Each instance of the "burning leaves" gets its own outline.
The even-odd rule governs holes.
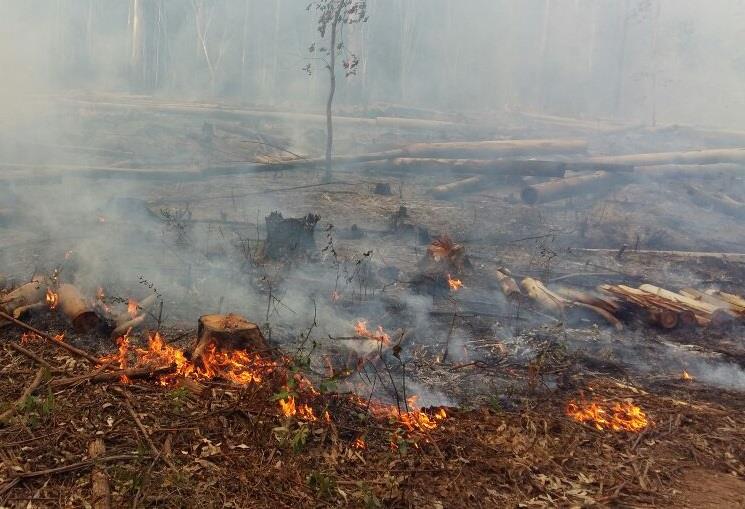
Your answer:
[[[575,421],[593,426],[598,430],[622,431],[639,432],[648,427],[650,423],[644,411],[639,407],[630,402],[624,401],[611,404],[600,402],[577,402],[573,400],[566,405],[566,414]]]

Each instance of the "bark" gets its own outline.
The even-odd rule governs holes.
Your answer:
[[[680,290],[680,294],[692,299],[704,302],[718,308],[728,309],[732,312],[740,316],[745,315],[745,301],[738,297],[730,294],[725,294],[722,297],[721,292],[714,290],[710,290],[711,293],[702,292],[692,288],[687,288]]]
[[[697,323],[695,314],[689,309],[670,301],[639,289],[632,288],[624,285],[601,285],[600,290],[612,294],[620,298],[635,309],[643,311],[648,322],[666,329],[673,329],[679,326],[691,326]]]
[[[640,290],[653,294],[667,300],[691,310],[694,314],[699,315],[708,320],[714,325],[722,325],[733,321],[734,315],[728,308],[724,307],[718,306],[677,293],[649,284],[644,284],[639,287]]]
[[[332,106],[336,88],[336,67],[335,69],[337,29],[343,3],[340,3],[334,15],[331,27],[331,43],[329,53],[330,62],[328,68],[330,79],[329,93],[326,106],[326,121],[327,133],[325,155],[326,172],[330,173],[332,169],[333,130]]]
[[[588,292],[579,290],[574,288],[570,288],[561,286],[554,288],[555,292],[562,297],[568,300],[582,303],[606,310],[607,312],[615,314],[621,311],[621,306],[616,300],[609,297],[604,297]]]
[[[16,319],[20,318],[24,311],[39,303],[43,303],[48,289],[48,284],[45,277],[36,277],[31,282],[27,283],[5,295],[0,298],[0,311],[6,313]],[[0,319],[0,327],[11,323]]]
[[[595,173],[546,182],[525,187],[521,192],[522,202],[532,205],[556,201],[591,192],[610,192],[618,185],[628,180],[623,175],[606,172],[595,172]]]

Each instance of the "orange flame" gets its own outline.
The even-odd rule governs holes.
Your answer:
[[[20,339],[21,343],[22,344],[26,344],[32,341],[32,340],[41,339],[39,338],[41,337],[34,333],[28,332],[23,332]]]
[[[367,320],[358,320],[354,326],[355,334],[360,337],[365,338],[373,339],[379,341],[384,344],[390,344],[390,337],[385,331],[382,326],[378,326],[375,333],[370,332],[367,327]]]
[[[53,337],[56,341],[63,342],[64,342],[65,336],[64,332],[59,334],[53,336]]]
[[[606,404],[591,402],[592,403],[570,401],[566,408],[566,414],[575,421],[589,424],[600,430],[625,431],[639,432],[649,426],[650,422],[641,408],[629,402],[614,403],[610,409]]]
[[[297,404],[294,396],[288,396],[287,398],[281,399],[278,401],[281,413],[286,417],[296,417],[302,420],[309,421],[316,421],[317,419],[311,406],[302,403]]]
[[[58,294],[51,289],[47,289],[46,296],[46,302],[51,310],[55,310],[59,304],[59,298]]]
[[[447,275],[448,285],[451,291],[457,291],[464,286],[461,280],[452,278],[450,274]]]
[[[128,337],[129,331],[124,335],[116,339],[118,349],[117,353],[102,357],[101,362],[109,362],[113,361],[117,363],[120,369],[126,369],[128,365],[129,349],[130,345],[129,336]],[[130,381],[126,375],[122,375],[120,378],[121,383],[129,383]]]
[[[352,442],[352,447],[359,450],[363,450],[367,448],[366,442],[364,438],[362,437],[358,437]]]
[[[129,314],[132,319],[136,318],[138,314],[138,303],[135,299],[129,298],[128,301],[127,305],[128,311]]]
[[[385,418],[392,422],[396,422],[408,431],[419,431],[426,432],[436,429],[443,421],[447,419],[447,414],[445,410],[441,408],[436,410],[430,414],[420,409],[416,404],[417,396],[413,396],[407,399],[407,411],[402,411],[395,405],[389,405],[373,402],[369,402],[358,397],[355,397],[356,402],[361,406],[366,407],[376,418]]]
[[[690,382],[694,380],[694,377],[690,375],[687,371],[684,370],[681,374],[680,378],[684,381]]]

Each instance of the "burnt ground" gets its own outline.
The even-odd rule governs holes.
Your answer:
[[[392,174],[350,165],[337,168],[328,183],[321,170],[293,169],[215,176],[208,179],[34,179],[18,169],[0,232],[4,272],[21,284],[36,271],[59,272],[91,296],[102,286],[110,296],[141,298],[155,287],[163,301],[162,313],[148,319],[145,329],[160,327],[166,339],[188,349],[195,339],[196,317],[209,312],[237,312],[260,324],[271,342],[286,354],[280,369],[264,383],[240,387],[218,379],[207,381],[201,395],[144,380],[125,387],[126,397],[117,383],[87,383],[59,390],[46,382],[0,433],[3,468],[0,496],[8,506],[82,506],[91,501],[89,441],[103,437],[111,462],[101,463],[109,478],[115,506],[190,507],[302,506],[395,507],[593,506],[712,507],[745,505],[740,494],[745,472],[742,326],[662,332],[632,317],[620,333],[585,317],[565,324],[528,305],[507,303],[493,278],[498,266],[551,283],[591,289],[601,283],[651,283],[668,288],[717,288],[743,294],[742,222],[690,202],[677,179],[644,178],[600,196],[584,196],[533,207],[519,203],[520,183],[506,182],[448,200],[432,199],[429,188],[453,180],[453,175]],[[70,133],[69,145],[106,146],[112,153],[86,154],[85,165],[173,169],[280,156],[281,151],[247,142],[255,138],[301,151],[319,135],[314,128],[298,133],[278,125],[240,125],[240,135],[216,127],[216,138],[204,146],[202,121],[158,115],[100,114]],[[308,422],[279,416],[274,399],[293,372],[302,371],[317,387],[329,385],[325,365],[374,351],[377,345],[350,339],[359,318],[402,339],[400,352],[385,352],[382,363],[334,380],[331,389],[308,399],[318,416],[328,409],[332,420]],[[681,128],[655,132],[566,130],[512,119],[509,137],[584,136],[592,153],[630,153],[734,145],[702,138]],[[276,209],[288,218],[319,214],[315,248],[300,260],[263,260],[264,217]],[[472,265],[458,274],[465,287],[457,292],[424,290],[415,284],[430,238],[446,233],[465,247]],[[569,400],[633,401],[653,422],[640,433],[600,431],[569,419],[564,412]],[[362,410],[348,392],[394,405],[403,393],[416,394],[422,407],[445,408],[449,417],[432,431],[411,430]],[[6,405],[18,398],[36,373],[33,363],[6,345],[19,339],[18,329],[2,328],[2,396]],[[29,318],[35,326],[100,356],[117,348],[105,334],[77,335],[60,316],[45,312]],[[359,152],[422,139],[442,139],[442,134],[342,131],[338,149]],[[91,371],[92,367],[37,339],[26,346],[67,374],[49,373],[48,379]],[[738,198],[739,177],[725,174],[688,179]],[[124,403],[129,401],[153,441],[153,450]],[[64,152],[55,162],[80,165],[80,154]],[[392,196],[373,193],[378,183],[390,183]],[[144,344],[145,332],[135,332],[132,341]],[[700,492],[703,485],[718,487],[705,497]],[[680,380],[685,369],[695,381]],[[362,436],[366,449],[352,446]]]

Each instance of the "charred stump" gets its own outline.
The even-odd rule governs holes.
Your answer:
[[[307,256],[317,248],[314,237],[314,229],[321,217],[310,213],[302,218],[284,218],[281,213],[275,211],[266,217],[267,236],[264,251],[265,256],[274,260]]]
[[[204,315],[199,318],[197,335],[198,335],[197,343],[191,355],[192,361],[201,362],[204,355],[213,346],[218,351],[247,350],[255,352],[265,352],[269,350],[269,346],[260,329],[256,324],[239,315],[233,314],[222,315],[216,314],[212,315]]]

